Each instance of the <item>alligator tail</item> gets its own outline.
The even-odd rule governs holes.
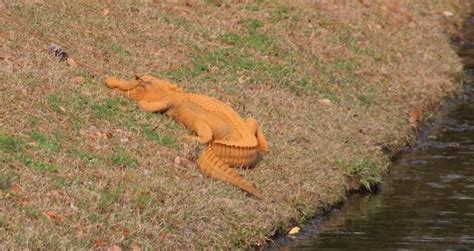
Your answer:
[[[258,198],[262,199],[263,197],[260,191],[256,187],[246,180],[241,176],[232,168],[217,157],[213,151],[212,146],[209,146],[201,155],[198,161],[198,165],[202,172],[210,177],[228,182],[236,186]]]

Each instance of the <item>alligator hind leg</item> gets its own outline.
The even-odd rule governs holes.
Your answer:
[[[266,153],[270,152],[269,151],[268,143],[267,142],[262,130],[255,119],[251,117],[245,120],[245,124],[252,134],[256,136],[258,144],[258,148],[261,152]]]
[[[115,77],[107,77],[105,81],[106,85],[110,88],[118,89],[122,91],[128,91],[133,89],[136,88],[140,81],[136,79],[127,81],[128,80],[122,80]]]

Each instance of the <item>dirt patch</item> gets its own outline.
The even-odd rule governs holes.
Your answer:
[[[427,117],[443,98],[459,89],[458,75],[461,69],[458,57],[450,47],[446,32],[459,23],[467,8],[467,1],[408,1],[401,3],[374,3],[359,1],[344,5],[306,1],[284,2],[175,1],[105,2],[77,1],[73,3],[42,1],[8,2],[0,7],[1,76],[0,81],[0,238],[4,247],[42,248],[101,247],[235,248],[261,244],[277,231],[285,231],[345,197],[347,177],[357,177],[364,186],[379,182],[390,160],[381,149],[399,147],[410,141],[418,121]],[[201,147],[186,141],[181,135],[188,133],[167,117],[143,112],[132,102],[104,87],[103,80],[107,74],[129,79],[136,74],[150,74],[171,79],[189,91],[204,93],[227,102],[245,117],[252,115],[262,124],[270,145],[270,153],[261,160],[255,169],[239,171],[259,187],[271,202],[257,201],[234,187],[204,177],[195,166],[194,157]],[[47,48],[52,42],[60,45],[76,63],[75,67],[58,61]]]

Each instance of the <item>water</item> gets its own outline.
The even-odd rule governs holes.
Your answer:
[[[295,241],[288,241],[284,249],[347,249],[351,250],[358,249],[368,250],[393,249],[474,250],[474,77],[473,70],[465,70],[472,80],[467,85],[464,96],[448,105],[436,121],[422,132],[414,151],[403,154],[393,167],[390,175],[377,194],[352,196],[343,208],[336,210],[326,219],[318,219]],[[470,62],[474,62],[473,43],[462,41],[461,45],[466,49],[459,54],[466,56],[466,66],[472,66]],[[474,17],[467,21],[468,27],[466,37],[473,37]]]

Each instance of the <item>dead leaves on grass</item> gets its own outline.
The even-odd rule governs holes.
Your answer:
[[[13,184],[11,189],[12,193],[19,197],[22,197],[23,193],[23,191],[21,187],[21,186],[16,183],[14,184]]]
[[[410,113],[409,118],[409,123],[411,127],[415,130],[417,129],[419,124],[422,120],[422,112],[418,109],[414,108]]]
[[[85,82],[85,78],[81,76],[77,76],[71,79],[72,83],[77,84],[81,84]]]
[[[48,210],[47,210],[43,212],[43,215],[48,219],[55,222],[61,222],[63,219],[63,217],[52,211]]]
[[[318,103],[325,106],[330,106],[332,104],[331,100],[330,100],[326,98],[322,98],[324,99],[320,99],[319,98]]]
[[[295,235],[299,233],[301,228],[297,226],[296,226],[292,228],[291,229],[288,233],[290,235]]]
[[[113,245],[107,250],[112,251],[121,251],[122,250],[120,246],[113,244],[115,245]]]
[[[94,241],[96,247],[101,248],[99,249],[103,249],[104,248],[106,244],[106,240],[104,239],[98,239]]]
[[[161,239],[165,240],[168,239],[168,233],[167,232],[163,230],[164,231],[161,231],[159,235]]]
[[[178,156],[176,156],[174,160],[174,163],[175,167],[179,167],[181,164],[181,158]]]
[[[108,16],[110,12],[108,8],[106,8],[102,10],[102,16]]]
[[[73,58],[68,58],[67,57],[66,62],[70,67],[74,68],[78,66],[78,65]]]
[[[96,239],[94,242],[95,246],[101,250],[105,250],[108,241],[103,238],[99,238],[101,239]],[[117,242],[119,243],[126,239],[126,238],[130,236],[130,232],[127,228],[123,228],[121,233],[122,235],[119,241]],[[109,251],[120,251],[123,249],[116,243],[111,245],[106,249]],[[81,234],[82,237],[83,235],[83,231],[81,226],[76,226],[76,228],[77,232]],[[141,248],[136,244],[132,244],[132,246],[131,250],[141,250]]]

